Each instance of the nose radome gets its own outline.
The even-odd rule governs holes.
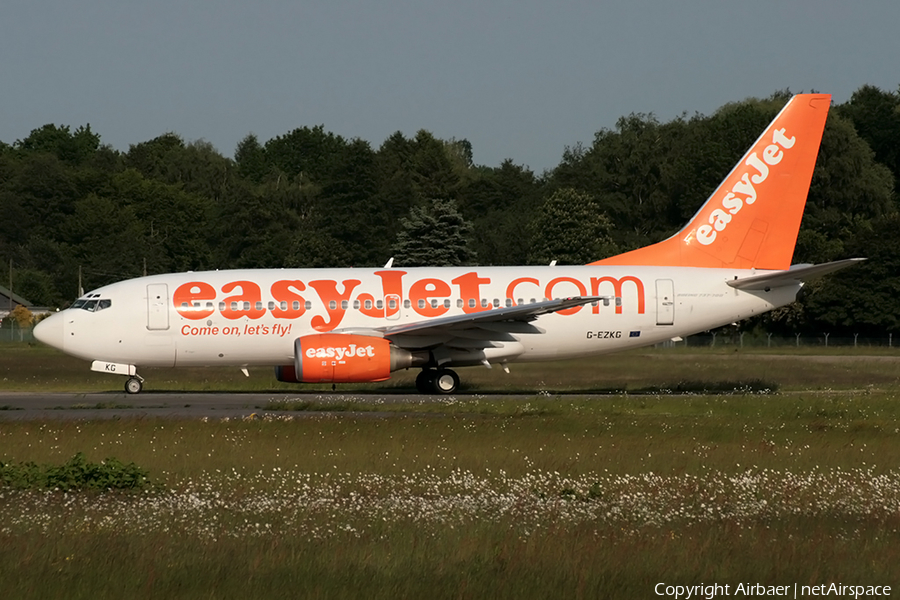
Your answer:
[[[64,342],[64,317],[60,314],[54,314],[38,323],[33,330],[33,334],[38,341],[58,349],[62,350]]]

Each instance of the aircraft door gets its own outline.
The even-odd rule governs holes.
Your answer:
[[[657,279],[656,284],[657,310],[657,325],[674,325],[674,284],[672,279]]]
[[[169,329],[168,298],[167,284],[148,284],[147,287],[148,318],[147,329],[153,331],[165,330]]]

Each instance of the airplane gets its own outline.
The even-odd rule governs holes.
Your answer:
[[[234,366],[245,372],[255,366],[275,367],[276,380],[297,383],[384,382],[398,369],[420,369],[415,386],[420,393],[451,394],[461,382],[453,367],[500,365],[507,373],[509,363],[545,361],[612,353],[680,338],[745,319],[793,302],[805,281],[851,265],[863,259],[850,259],[815,265],[790,265],[831,99],[828,94],[798,94],[790,100],[683,229],[665,241],[579,266],[395,268],[390,261],[381,269],[251,269],[177,273],[136,278],[101,287],[81,296],[68,308],[40,322],[33,331],[37,340],[92,363],[91,370],[127,377],[125,392],[140,393],[145,380],[137,373],[140,367]]]

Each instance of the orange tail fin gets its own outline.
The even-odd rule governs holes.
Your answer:
[[[793,97],[690,221],[679,233],[659,243],[592,263],[592,265],[640,265],[732,268],[787,269],[790,265],[831,99],[828,94],[801,94]]]

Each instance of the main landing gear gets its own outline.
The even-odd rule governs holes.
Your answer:
[[[416,378],[416,389],[423,394],[451,394],[457,390],[460,382],[459,377],[455,372],[449,369],[423,369]]]
[[[125,391],[129,394],[137,394],[142,391],[143,383],[143,378],[136,375],[131,377],[126,381],[125,386]]]

